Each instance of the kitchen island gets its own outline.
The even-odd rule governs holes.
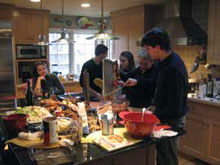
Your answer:
[[[150,137],[148,137],[142,141],[135,144],[115,151],[109,152],[106,151],[94,144],[90,143],[79,143],[74,145],[73,150],[74,154],[73,155],[73,162],[72,162],[68,164],[83,165],[120,165],[124,164],[128,165],[132,165],[136,164],[141,165],[154,165],[155,163],[155,145],[156,143],[160,143],[161,140],[169,140],[174,137],[166,137],[158,139]],[[20,165],[21,164],[25,164],[23,165],[30,164],[34,164],[34,162],[30,159],[29,150],[30,149],[25,148],[9,143],[8,145],[10,150],[16,158]],[[178,136],[184,134],[184,130],[183,132],[179,132]],[[7,139],[7,132],[6,131],[4,135]]]
[[[187,133],[185,136],[181,137],[179,151],[209,163],[215,165],[220,165],[220,101],[212,98],[199,98],[193,95],[193,97],[189,94],[188,101],[189,111],[186,118],[186,129]]]

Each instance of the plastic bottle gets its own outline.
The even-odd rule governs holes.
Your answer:
[[[28,106],[33,105],[33,95],[30,85],[30,80],[28,80],[27,83],[26,98],[26,105]]]

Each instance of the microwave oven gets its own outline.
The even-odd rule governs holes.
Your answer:
[[[16,58],[19,59],[33,59],[42,58],[46,58],[47,47],[45,46],[34,45],[22,44],[17,44],[16,47]]]

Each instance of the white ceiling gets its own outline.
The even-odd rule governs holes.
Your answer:
[[[64,0],[64,15],[89,16],[92,17],[100,17],[101,15],[101,0]],[[143,4],[160,4],[165,0],[104,0],[104,16],[109,16],[110,12],[135,6]],[[20,7],[27,8],[40,9],[40,3],[34,3],[29,1],[31,0],[0,0],[0,3],[14,4],[15,6]],[[43,0],[43,9],[51,10],[51,14],[57,14],[61,15],[61,5],[62,1],[60,0]],[[91,6],[90,8],[81,8],[80,4],[83,2],[88,2],[92,5]]]

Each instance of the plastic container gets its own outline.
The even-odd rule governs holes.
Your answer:
[[[134,138],[141,139],[151,135],[152,132],[156,124],[160,123],[159,119],[154,115],[152,114],[145,114],[142,122],[141,118],[142,114],[143,113],[137,112],[131,112],[124,115],[125,126],[129,135]]]

